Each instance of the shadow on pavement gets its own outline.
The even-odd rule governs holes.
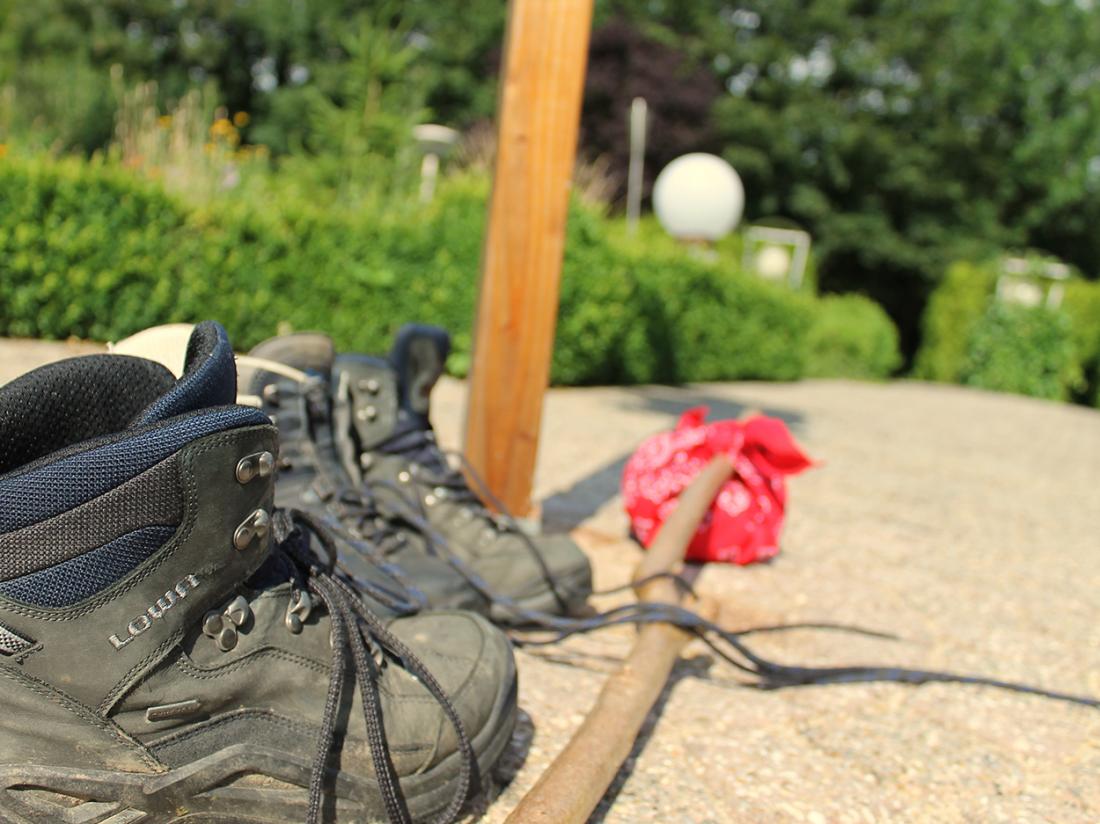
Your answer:
[[[669,426],[673,425],[682,413],[694,407],[705,406],[709,408],[708,420],[720,420],[740,417],[750,411],[758,411],[768,416],[781,419],[796,432],[804,421],[803,415],[797,411],[776,407],[763,407],[749,403],[744,403],[708,393],[705,387],[647,386],[626,391],[626,399],[618,404],[623,410],[661,413],[669,415],[672,419]]]
[[[481,793],[469,802],[466,811],[468,817],[461,820],[478,820],[485,816],[490,806],[513,781],[526,762],[534,741],[536,732],[531,716],[520,707],[517,714],[516,725],[512,737],[500,761],[488,777]]]
[[[649,386],[628,390],[626,399],[615,403],[623,411],[655,413],[668,416],[667,421],[653,428],[653,433],[672,428],[683,412],[697,406],[709,407],[708,420],[736,419],[750,411],[757,410],[768,416],[782,419],[796,434],[805,420],[802,414],[792,410],[773,407],[762,408],[709,394],[704,390],[680,387]],[[619,493],[622,472],[634,448],[576,481],[572,486],[553,495],[543,501],[542,512],[542,529],[548,533],[572,530],[592,516],[605,504]]]

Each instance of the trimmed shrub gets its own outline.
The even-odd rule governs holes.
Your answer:
[[[1059,321],[1050,319],[1051,312],[1040,312],[1045,319],[1027,318],[1027,311],[995,313],[996,267],[991,263],[958,262],[950,266],[943,281],[932,296],[924,317],[924,341],[914,368],[914,377],[947,382],[961,382],[1045,397],[1067,398],[1100,407],[1100,282],[1072,279],[1066,283]],[[1030,380],[1022,374],[1025,362],[1038,369],[1042,359],[1035,350],[1061,351],[1056,337],[1064,333],[1069,335],[1071,366],[1059,377],[1051,377],[1051,373],[1038,373]],[[1061,354],[1053,354],[1045,361],[1053,369]],[[1011,341],[1011,329],[1016,329],[1025,339]],[[1003,345],[1005,353],[996,356],[990,347]],[[1026,359],[1013,367],[1011,359],[1022,356]],[[1011,389],[1015,386],[1030,386],[1030,389]],[[1008,320],[1017,313],[1021,317]]]
[[[188,230],[183,212],[158,189],[135,181],[122,173],[98,167],[88,168],[74,160],[52,165],[37,161],[25,164],[8,160],[0,163],[0,300],[4,334],[51,337],[79,336],[102,340],[119,333],[124,334],[167,319],[182,318],[172,309],[181,303],[181,291],[193,288],[200,282],[179,277],[205,253],[194,232]]]
[[[739,379],[795,380],[803,374],[806,354],[805,337],[810,324],[813,298],[742,273],[731,261],[740,261],[740,246],[727,242],[715,260],[691,252],[665,234],[654,221],[643,221],[638,235],[627,236],[616,223],[602,233],[608,265],[630,284],[627,307],[630,325],[621,332],[623,383],[673,383]],[[565,277],[571,276],[568,252]],[[610,225],[601,219],[597,226]]]
[[[1083,378],[1079,391],[1074,395],[1078,400],[1100,408],[1100,282],[1075,280],[1066,285],[1063,307],[1070,320],[1075,356],[1081,367]]]
[[[1069,321],[1064,314],[1041,308],[994,304],[973,330],[961,373],[962,382],[967,385],[998,391],[1011,392],[1054,400],[1065,400],[1080,380],[1080,371],[1075,355]]]
[[[438,323],[453,331],[455,352],[448,366],[459,375],[468,370],[488,184],[483,178],[459,177],[443,181],[434,204],[392,203],[345,212],[298,195],[258,199],[250,193],[228,193],[197,209],[166,194],[160,187],[104,162],[8,158],[0,162],[0,334],[115,340],[153,324],[214,318],[221,320],[242,350],[284,329],[325,329],[343,350],[385,351],[398,325],[416,320]],[[742,274],[728,254],[714,261],[695,258],[653,226],[631,239],[595,208],[575,202],[570,214],[552,378],[558,384],[673,382],[740,379],[798,379],[805,371],[818,306],[834,306]],[[890,334],[863,304],[847,311],[867,330],[868,342],[841,341],[845,374],[881,375],[893,356],[884,354]],[[827,324],[818,328],[817,347],[831,334],[854,334]],[[871,360],[864,366],[855,362],[863,353]]]
[[[994,293],[996,276],[992,266],[962,261],[951,264],[941,283],[931,296],[922,320],[923,333],[922,344],[915,361],[914,376],[922,379],[945,382],[957,382],[961,380],[969,342],[975,329],[987,311]]]
[[[884,310],[876,303],[861,295],[825,296],[816,307],[813,322],[808,334],[809,357],[805,375],[812,377],[844,377],[862,379],[882,379],[891,375],[902,364],[898,331]]]

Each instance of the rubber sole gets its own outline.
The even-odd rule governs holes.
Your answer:
[[[249,824],[282,824],[305,821],[311,765],[310,759],[239,743],[187,765],[160,774],[147,774],[27,765],[0,765],[0,820],[6,824]],[[340,771],[331,771],[324,820],[333,824],[387,820],[375,783],[370,780]],[[442,811],[450,801],[462,766],[457,751],[426,772],[401,779],[412,818],[420,822]],[[472,741],[482,777],[487,775],[502,755],[512,735],[516,719],[514,670],[510,685],[497,702],[491,719]]]

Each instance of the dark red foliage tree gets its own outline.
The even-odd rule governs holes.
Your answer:
[[[593,32],[591,44],[582,119],[581,148],[587,157],[605,156],[610,160],[611,170],[621,181],[615,198],[619,201],[624,197],[629,153],[629,112],[632,99],[637,96],[645,97],[649,108],[645,177],[645,192],[647,196],[657,173],[675,157],[690,151],[718,151],[721,147],[709,122],[711,106],[722,89],[714,74],[696,63],[685,53],[650,36],[623,18],[613,18]]]

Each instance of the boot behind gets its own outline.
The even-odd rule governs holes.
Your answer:
[[[408,597],[434,609],[467,609],[485,613],[489,604],[460,574],[432,550],[429,536],[393,513],[380,508],[370,490],[360,486],[345,471],[347,456],[341,456],[335,434],[342,416],[346,427],[347,405],[334,402],[329,390],[335,353],[330,337],[316,333],[298,333],[274,338],[257,345],[242,362],[242,391],[258,399],[262,409],[279,428],[281,445],[276,500],[280,506],[302,508],[337,522],[348,534],[340,564],[369,588],[376,583],[391,590],[395,585],[407,591]]]
[[[494,515],[470,486],[464,474],[452,466],[436,441],[430,418],[430,394],[444,368],[450,345],[449,335],[438,327],[409,324],[400,330],[386,358],[355,354],[340,355],[334,365],[334,385],[337,396],[346,392],[351,410],[349,426],[337,429],[337,440],[348,444],[341,452],[353,456],[347,470],[359,473],[365,484],[382,489],[397,489],[416,504],[424,518],[443,536],[449,549],[468,566],[496,593],[526,609],[565,615],[580,610],[591,593],[591,568],[585,555],[567,535],[527,536],[510,518]],[[503,623],[523,622],[505,602],[493,602],[490,613],[493,620]]]

